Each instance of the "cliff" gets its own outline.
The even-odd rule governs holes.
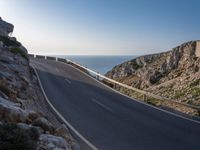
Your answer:
[[[3,20],[2,19],[0,16],[0,35],[4,36],[8,36],[9,34],[13,32],[14,28],[15,27],[11,24]]]
[[[37,78],[33,70],[29,64],[29,59],[27,55],[27,51],[20,42],[17,41],[16,38],[10,37],[6,34],[7,32],[7,28],[0,28],[0,85],[0,150],[11,150],[15,149],[26,150],[53,150],[51,149],[70,150],[74,147],[78,147],[75,141],[70,134],[67,127],[63,125],[59,122],[54,114],[48,106],[38,85]],[[0,22],[1,25],[1,19]]]
[[[156,54],[141,56],[129,61],[128,61],[116,66],[110,71],[106,73],[106,76],[126,84],[137,88],[152,92],[152,93],[166,97],[189,104],[200,105],[200,41],[190,41],[174,48],[172,50],[165,52]]]

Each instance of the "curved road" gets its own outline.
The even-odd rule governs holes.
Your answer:
[[[46,94],[53,105],[74,128],[100,150],[200,150],[200,124],[186,119],[181,118],[159,110],[147,105],[132,100],[106,87],[69,65],[54,61],[49,60],[31,59],[31,63],[37,70]]]

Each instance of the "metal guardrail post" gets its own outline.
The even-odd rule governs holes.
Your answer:
[[[147,99],[147,97],[144,93],[143,95],[143,99],[146,103]]]
[[[99,72],[97,72],[97,76],[96,77],[98,81],[99,79]]]

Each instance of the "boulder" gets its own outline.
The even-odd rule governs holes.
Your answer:
[[[36,133],[34,134],[38,136],[44,133],[44,130],[39,127],[36,127],[29,124],[21,123],[17,123],[17,126],[22,129],[29,131],[33,131]]]
[[[1,97],[0,98],[0,105],[2,103],[3,104],[11,106],[20,107],[21,107],[21,104],[19,103],[15,103],[7,100]]]
[[[16,106],[11,105],[7,104],[0,103],[0,119],[5,121],[6,122],[16,123],[21,122],[30,122],[30,121],[27,116],[28,115],[26,111]]]
[[[55,136],[47,134],[41,134],[39,138],[38,147],[37,149],[40,150],[70,150],[70,148],[68,144],[66,142],[62,137]]]
[[[33,121],[40,117],[40,114],[34,111],[30,110],[29,112],[28,110],[28,118],[32,121]]]
[[[14,63],[14,58],[12,56],[6,55],[1,55],[0,57],[0,61],[5,63],[10,64]]]
[[[67,127],[63,124],[63,125],[58,128],[55,130],[55,134],[56,136],[60,136],[64,138],[67,142],[72,144],[75,142],[73,141],[72,140],[72,136],[71,138],[70,133]]]
[[[44,131],[50,131],[48,132],[52,133],[54,132],[54,128],[52,124],[46,119],[44,117],[41,117],[37,118],[37,119],[33,121],[32,125],[41,127]]]

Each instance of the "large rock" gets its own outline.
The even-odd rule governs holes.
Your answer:
[[[40,117],[38,118],[35,120],[34,120],[32,124],[35,126],[38,126],[42,128],[42,129],[51,133],[54,133],[54,128],[52,124],[46,119],[44,117]]]
[[[62,137],[55,136],[47,134],[41,134],[39,138],[38,150],[70,150],[70,148],[66,142]]]
[[[19,123],[17,123],[17,126],[22,129],[29,131],[35,132],[35,135],[39,135],[38,136],[44,133],[44,130],[39,127],[32,126],[31,124]]]
[[[28,115],[26,111],[16,106],[11,105],[7,104],[0,103],[0,119],[5,121],[6,122],[16,123],[21,122],[28,122],[30,121],[27,116]]]
[[[5,21],[4,22],[0,16],[0,35],[3,36],[8,36],[10,32],[11,33],[12,33],[14,29],[14,26],[11,24]]]
[[[7,100],[1,97],[0,98],[0,104],[4,104],[8,106],[21,107],[21,104],[19,103],[15,103]]]
[[[69,131],[67,127],[63,124],[63,125],[56,129],[55,131],[55,135],[58,136],[63,137],[67,142],[68,143],[72,145],[74,145],[75,141],[71,139],[73,139],[71,136]]]

